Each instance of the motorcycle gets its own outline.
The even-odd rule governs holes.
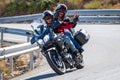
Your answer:
[[[60,75],[64,74],[67,70],[67,69],[71,68],[69,69],[73,68],[82,69],[84,66],[80,63],[83,63],[83,59],[80,59],[84,57],[79,55],[78,55],[77,59],[74,59],[73,57],[73,53],[71,53],[71,51],[69,47],[67,45],[62,37],[63,34],[56,35],[52,30],[53,29],[49,29],[51,30],[49,34],[45,35],[43,39],[41,39],[41,36],[36,36],[34,35],[31,39],[31,44],[35,43],[36,42],[39,46],[41,48],[41,52],[42,52],[51,68],[58,74]],[[81,43],[82,45],[86,43],[89,39],[89,37],[86,39],[85,40],[86,35],[82,36],[84,35],[81,36],[81,34],[84,34],[81,31],[83,30],[79,31],[74,35],[74,36],[77,41],[80,41],[80,45]],[[52,35],[52,37],[51,39],[49,35]],[[84,41],[83,39],[81,40],[80,38],[84,38]],[[81,42],[82,41],[84,42]]]

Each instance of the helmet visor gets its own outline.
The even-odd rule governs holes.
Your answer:
[[[46,15],[44,19],[46,20],[53,19],[53,16],[49,15]]]
[[[64,7],[62,7],[58,10],[66,12],[66,8]]]

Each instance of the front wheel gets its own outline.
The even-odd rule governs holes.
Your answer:
[[[66,68],[64,63],[60,55],[55,53],[57,52],[54,50],[50,50],[52,51],[48,51],[46,54],[46,57],[47,61],[52,69],[58,74],[61,75],[65,73],[66,72]]]

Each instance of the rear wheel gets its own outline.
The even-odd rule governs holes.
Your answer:
[[[57,52],[53,50],[52,50],[47,53],[46,54],[46,58],[50,66],[57,74],[61,75],[65,73],[66,72],[66,68],[64,63],[60,55],[55,53]]]

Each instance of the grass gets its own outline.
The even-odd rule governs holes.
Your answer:
[[[5,71],[8,69],[5,61],[4,60],[0,60],[0,70]]]
[[[89,9],[100,9],[101,7],[101,1],[98,1],[94,0],[96,1],[92,1],[90,2],[85,4],[84,7],[84,8]]]

